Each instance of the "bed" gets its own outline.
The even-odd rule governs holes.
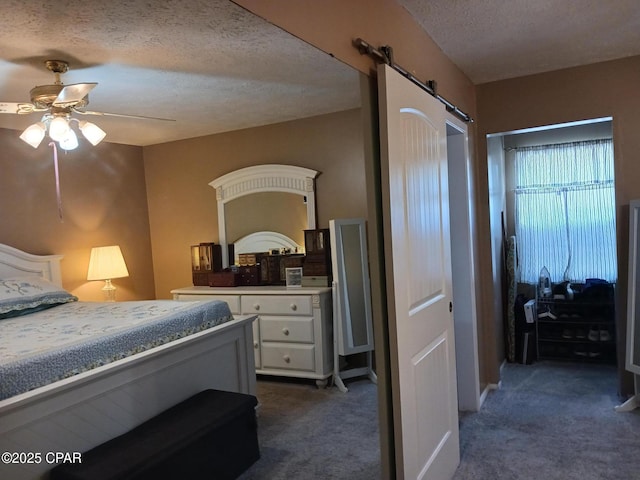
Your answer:
[[[47,471],[53,467],[51,453],[73,454],[87,450],[129,430],[173,405],[207,388],[255,394],[255,374],[251,323],[255,317],[232,317],[225,303],[217,302],[176,302],[170,300],[110,303],[79,302],[61,287],[60,255],[35,256],[0,243],[0,437],[0,452],[13,453],[10,463],[0,462],[0,478],[23,479],[47,478]],[[23,300],[18,314],[6,306],[15,300],[2,297],[5,292],[23,288]],[[47,345],[32,343],[37,338]],[[63,343],[53,345],[52,338]],[[97,321],[88,321],[90,316],[96,317]],[[100,341],[90,335],[98,333]]]

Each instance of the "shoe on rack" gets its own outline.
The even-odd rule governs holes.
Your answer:
[[[576,349],[575,351],[574,349],[574,354],[577,356],[583,357],[587,357],[588,355],[587,351],[585,350],[580,350]]]
[[[588,339],[591,341],[599,341],[600,337],[600,333],[597,329],[593,328],[589,330]]]
[[[576,339],[586,339],[587,337],[586,331],[581,329],[578,329],[576,332],[576,336],[575,334]]]
[[[573,334],[572,330],[568,329],[564,329],[562,333],[562,338],[567,339],[571,339],[573,338]]]
[[[596,358],[600,356],[601,354],[601,352],[597,351],[591,351],[588,353],[588,357],[591,358]]]
[[[549,310],[547,310],[547,311],[539,313],[538,316],[538,318],[549,318],[553,320],[556,320],[557,318],[558,317]]]
[[[599,333],[599,340],[602,342],[606,342],[611,340],[611,336],[608,330],[600,330]]]

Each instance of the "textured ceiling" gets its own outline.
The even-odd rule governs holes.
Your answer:
[[[44,59],[68,60],[72,69],[63,78],[64,83],[99,82],[90,95],[90,110],[176,119],[175,122],[94,117],[94,121],[108,133],[106,141],[136,145],[147,145],[300,118],[356,107],[359,103],[357,75],[352,69],[251,14],[228,0],[103,1],[91,0],[0,0],[0,102],[27,102],[32,86],[52,83],[53,77],[43,66]],[[397,0],[423,27],[441,48],[476,84],[513,77],[640,54],[640,7],[637,0]],[[39,114],[23,115],[0,114],[0,128],[22,129],[39,119]]]
[[[171,122],[100,117],[84,118],[95,122],[108,133],[105,141],[135,145],[147,145],[300,118],[357,107],[359,103],[358,78],[354,70],[226,0],[166,0],[161,2],[74,0],[64,1],[0,0],[3,14],[0,19],[0,102],[28,102],[32,86],[53,83],[54,77],[43,65],[45,59],[68,60],[71,70],[62,77],[63,83],[99,82],[91,94],[87,110],[175,119]],[[39,119],[41,113],[27,115],[0,114],[0,128],[22,129]]]
[[[640,54],[640,1],[634,0],[398,0],[428,33],[450,59],[476,84],[626,57]]]

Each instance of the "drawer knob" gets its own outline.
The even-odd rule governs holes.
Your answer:
[[[290,332],[288,328],[283,328],[282,331],[285,336],[288,336]]]
[[[283,360],[284,358],[285,363],[290,363],[291,361],[291,359],[289,355],[284,355]]]
[[[260,305],[256,303],[255,305],[254,303],[254,308],[255,310],[259,310],[260,309]]]
[[[293,311],[296,311],[297,309],[297,305],[295,304],[291,304],[290,307]]]
[[[257,341],[254,341],[254,349],[258,349],[259,344],[258,343]]]

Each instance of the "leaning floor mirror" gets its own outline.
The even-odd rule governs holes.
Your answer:
[[[371,380],[376,381],[372,368],[372,357],[371,353],[374,348],[373,337],[371,296],[366,238],[366,224],[364,219],[339,219],[329,221],[332,257],[334,316],[334,378],[339,389],[346,391],[342,379],[365,375],[369,376]],[[339,356],[347,356],[367,351],[367,367],[340,371]]]
[[[629,207],[630,212],[629,219],[629,255],[627,311],[627,336],[625,360],[626,369],[635,374],[635,395],[618,407],[616,407],[616,411],[630,411],[640,406],[639,390],[640,366],[640,294],[638,290],[640,286],[640,199],[631,201]]]

